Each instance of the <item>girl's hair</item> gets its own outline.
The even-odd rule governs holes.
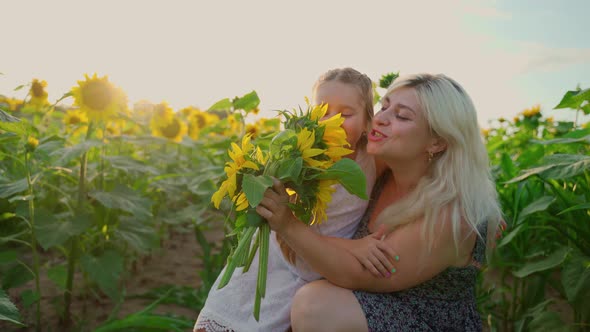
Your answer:
[[[327,82],[334,81],[354,86],[357,90],[365,112],[366,125],[365,129],[367,133],[369,131],[374,112],[373,93],[373,87],[372,82],[368,76],[350,67],[346,67],[344,68],[338,68],[330,70],[321,75],[313,86],[313,92],[314,96],[321,85]],[[355,150],[358,148],[365,149],[367,142],[366,134],[362,135],[356,147],[350,147]]]
[[[447,148],[432,158],[428,174],[421,179],[414,190],[410,194],[385,209],[377,220],[377,224],[382,223],[388,225],[390,230],[398,226],[412,222],[421,217],[425,218],[425,226],[423,230],[423,236],[427,235],[430,251],[434,241],[434,225],[438,222],[451,222],[455,247],[457,251],[463,221],[481,237],[485,236],[479,233],[478,226],[487,221],[488,225],[487,231],[488,249],[493,242],[495,233],[502,217],[496,189],[491,176],[487,151],[482,139],[475,108],[470,97],[456,81],[444,75],[419,74],[397,79],[388,89],[386,95],[402,88],[414,89],[432,134],[446,142]]]
[[[334,81],[354,86],[357,90],[365,112],[365,118],[366,122],[365,127],[366,133],[362,135],[356,147],[350,147],[355,150],[366,148],[367,140],[366,132],[370,131],[370,127],[374,112],[373,111],[373,87],[372,82],[368,76],[350,67],[343,68],[338,68],[327,71],[318,78],[312,89],[314,97],[321,85],[327,82]],[[281,237],[277,235],[277,241],[285,258],[292,264],[294,264],[296,257],[295,253],[284,241]]]

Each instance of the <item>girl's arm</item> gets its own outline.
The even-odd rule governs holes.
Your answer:
[[[288,198],[280,181],[275,181],[273,189],[268,189],[261,203],[257,208],[257,212],[268,221],[272,228],[283,237],[290,247],[314,269],[332,283],[345,288],[358,289],[375,292],[389,292],[403,290],[417,285],[432,278],[450,266],[467,265],[470,261],[470,254],[475,242],[475,234],[471,233],[460,242],[458,252],[469,254],[457,255],[453,244],[452,231],[451,227],[444,224],[435,228],[435,237],[431,252],[428,246],[422,239],[422,232],[423,219],[400,227],[386,237],[384,241],[399,255],[400,260],[396,262],[396,271],[388,278],[376,277],[363,267],[357,259],[346,248],[353,240],[326,241],[324,237],[316,233],[308,226],[296,219],[287,205]]]

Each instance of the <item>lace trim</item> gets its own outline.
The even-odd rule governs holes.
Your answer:
[[[195,332],[235,332],[234,330],[223,325],[219,323],[212,319],[205,318],[205,319],[198,321],[195,326],[193,330]]]

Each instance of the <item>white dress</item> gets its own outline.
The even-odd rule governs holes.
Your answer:
[[[260,318],[258,322],[254,319],[253,312],[258,269],[258,255],[257,253],[248,272],[242,274],[242,268],[236,268],[228,284],[223,289],[217,289],[224,268],[211,288],[206,302],[198,317],[194,330],[203,329],[208,332],[217,331],[244,331],[248,332],[261,331],[274,331],[285,332],[290,326],[290,310],[293,297],[296,291],[308,282],[322,278],[313,270],[298,256],[294,267],[283,256],[276,238],[276,233],[272,230],[270,237],[266,294],[261,301]],[[348,193],[341,185],[335,185],[336,190],[326,210],[327,218],[322,224],[311,226],[317,232],[323,235],[334,237],[351,238],[355,231],[367,207],[368,202]],[[375,179],[375,165],[372,157],[363,152],[358,152],[356,160],[365,173],[367,180],[367,195],[370,195]]]

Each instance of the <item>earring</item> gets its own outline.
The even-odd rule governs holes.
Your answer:
[[[430,150],[428,153],[429,157],[428,155],[428,161],[429,163],[432,162],[434,155]]]

